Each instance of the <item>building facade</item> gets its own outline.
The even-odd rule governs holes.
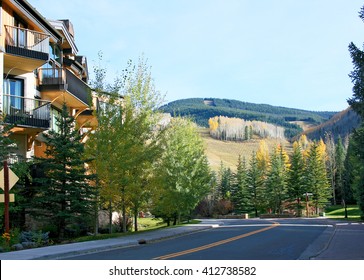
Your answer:
[[[64,103],[66,104],[70,115],[74,116],[77,122],[77,128],[82,133],[96,126],[96,119],[92,113],[97,100],[93,100],[91,90],[88,84],[88,73],[86,57],[79,55],[75,42],[73,24],[68,20],[47,20],[25,0],[5,0],[0,2],[0,109],[4,122],[13,126],[11,137],[17,145],[16,151],[10,156],[10,160],[29,159],[35,156],[43,156],[46,147],[42,140],[42,134],[51,129],[57,130],[56,120]]]

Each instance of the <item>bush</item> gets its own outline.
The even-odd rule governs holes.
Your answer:
[[[23,231],[20,235],[19,240],[21,244],[30,244],[35,243],[35,247],[47,245],[49,244],[49,232],[46,232],[44,233],[40,231],[39,232],[27,231]]]

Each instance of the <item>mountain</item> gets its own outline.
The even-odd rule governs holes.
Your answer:
[[[304,131],[304,133],[308,138],[317,140],[324,139],[326,134],[331,132],[334,137],[336,141],[339,136],[343,139],[355,129],[359,126],[361,122],[361,118],[349,107],[347,109],[340,112],[336,114],[331,118],[327,121],[317,126],[311,128]]]
[[[203,127],[207,127],[209,118],[217,116],[221,116],[241,118],[247,120],[257,120],[275,124],[285,128],[285,136],[289,139],[303,132],[302,127],[295,122],[304,122],[316,126],[330,119],[337,112],[318,112],[275,106],[264,104],[258,104],[226,99],[212,98],[191,98],[189,99],[184,99],[171,102],[161,107],[161,110],[166,113],[170,113],[173,116],[189,116],[199,125]]]

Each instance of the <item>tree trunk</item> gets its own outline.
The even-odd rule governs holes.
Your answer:
[[[98,220],[98,203],[96,203],[95,206],[95,222],[94,220],[95,224],[94,235],[97,235],[98,233],[98,229],[99,225]]]
[[[122,226],[123,232],[127,232],[127,216],[126,212],[125,197],[125,188],[123,185],[122,190],[122,208],[123,224]]]
[[[126,209],[124,201],[123,202],[122,208],[123,224],[123,232],[127,232],[127,216]]]
[[[138,232],[136,231],[138,231],[138,212],[136,209],[134,212],[134,231]]]
[[[110,198],[109,203],[109,232],[111,235],[112,231],[112,201]]]

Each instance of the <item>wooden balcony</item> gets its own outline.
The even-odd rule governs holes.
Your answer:
[[[30,128],[36,128],[42,130],[46,130],[50,128],[50,110],[51,106],[50,102],[38,99],[28,98],[5,94],[3,97],[4,110],[6,123],[13,124],[17,127]]]
[[[62,96],[62,101],[65,101],[69,107],[76,108],[86,108],[90,107],[91,99],[91,90],[87,84],[77,77],[70,71],[64,68],[41,68],[38,72],[39,85],[39,89],[44,99],[54,100]]]
[[[12,69],[12,74],[19,74],[32,71],[42,66],[49,58],[49,35],[31,30],[7,25],[5,27],[5,61],[4,59],[5,68]]]

